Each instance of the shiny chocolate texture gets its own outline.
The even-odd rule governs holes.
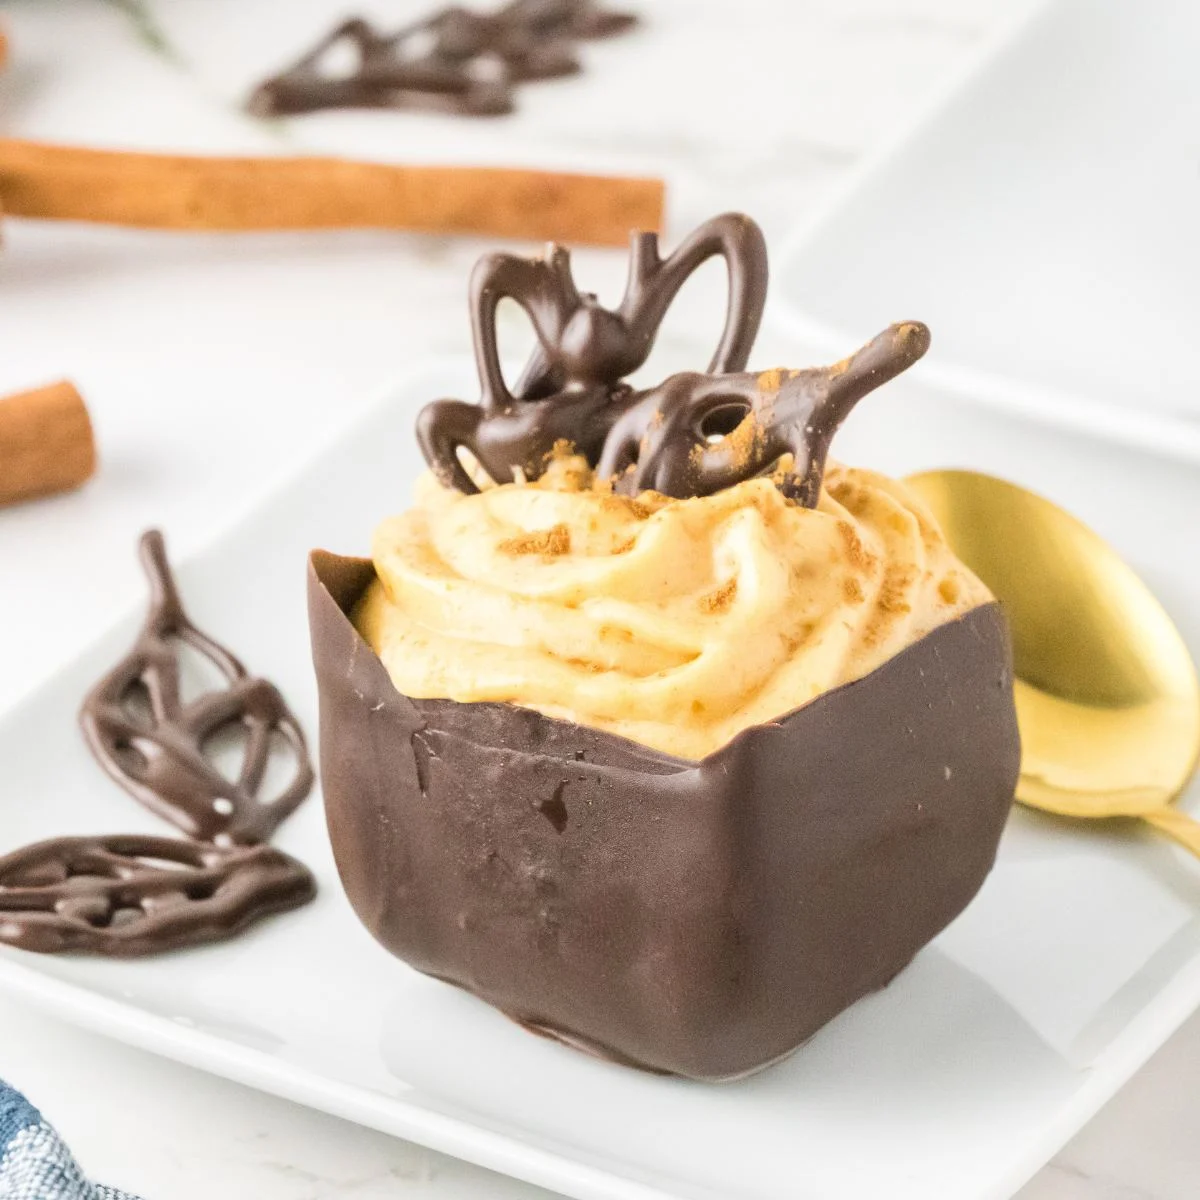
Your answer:
[[[848,358],[825,368],[744,373],[764,310],[768,276],[767,250],[759,226],[744,214],[726,213],[704,223],[663,259],[655,234],[633,233],[626,291],[617,307],[609,310],[575,284],[568,250],[552,244],[540,258],[491,253],[477,263],[470,282],[470,310],[481,401],[436,400],[418,414],[417,438],[428,464],[443,485],[470,494],[479,489],[459,456],[465,449],[496,483],[539,478],[554,455],[565,448],[584,457],[599,477],[627,495],[650,489],[677,498],[707,495],[787,465],[776,473],[782,493],[805,507],[816,507],[832,437],[858,401],[914,364],[930,347],[930,330],[918,321],[893,324]],[[724,258],[729,276],[725,326],[706,373],[680,372],[653,388],[636,391],[625,380],[646,363],[671,302],[694,271],[712,256]],[[514,389],[506,387],[499,359],[495,313],[502,299],[514,300],[528,313],[538,342]]]
[[[291,115],[333,108],[433,108],[464,116],[497,116],[513,111],[517,83],[575,75],[582,68],[574,46],[577,41],[611,36],[626,31],[638,22],[634,15],[604,8],[593,0],[514,0],[492,12],[474,12],[455,4],[392,33],[382,33],[361,17],[343,21],[297,62],[257,87],[248,101],[248,110],[259,116]],[[331,70],[325,65],[337,50],[350,50],[355,68],[348,72]]]
[[[790,464],[776,474],[781,493],[805,508],[817,507],[832,439],[858,401],[902,372],[924,355],[931,341],[928,327],[916,321],[890,326],[850,357],[830,367],[718,375],[678,374],[639,396],[618,418],[607,435],[596,472],[600,478],[614,480],[616,490],[633,496],[650,489],[675,498],[709,495],[770,471],[788,454]]]
[[[360,919],[385,947],[418,969],[468,989],[531,1028],[640,1068],[713,1081],[744,1075],[785,1056],[856,999],[887,984],[975,895],[990,869],[1013,796],[1020,758],[1008,633],[998,606],[989,603],[930,633],[861,680],[824,694],[797,711],[746,731],[699,764],[673,758],[617,737],[510,705],[412,699],[401,695],[347,616],[375,574],[371,562],[316,552],[309,566],[310,621],[321,708],[321,764],[329,831],[345,889]]]
[[[511,482],[515,470],[528,479],[540,477],[555,449],[564,444],[596,466],[613,425],[643,398],[622,381],[646,363],[670,304],[693,273],[712,257],[726,260],[729,300],[723,329],[708,369],[720,375],[745,368],[765,306],[768,267],[765,241],[757,224],[743,214],[722,214],[700,225],[665,258],[660,255],[656,233],[633,233],[625,293],[615,309],[604,308],[593,293],[581,292],[574,281],[569,250],[552,243],[541,257],[529,258],[503,253],[485,255],[476,265],[470,281],[470,313],[481,398],[478,404],[449,399],[434,401],[419,413],[416,436],[429,465],[443,484],[469,494],[479,490],[459,459],[460,449],[470,451],[495,482]],[[512,392],[503,378],[497,345],[496,312],[501,300],[512,299],[528,313],[538,344]]]
[[[220,847],[181,839],[136,835],[108,835],[92,837],[63,837],[29,845],[0,858],[0,943],[40,953],[87,952],[114,957],[136,957],[224,939],[266,916],[301,906],[315,897],[315,882],[307,867],[272,847]]]
[[[80,724],[89,746],[104,770],[134,798],[193,838],[251,844],[268,840],[276,828],[308,796],[315,778],[303,731],[278,690],[266,680],[252,676],[234,654],[198,629],[187,616],[170,569],[161,532],[152,529],[142,536],[138,548],[150,589],[150,604],[144,624],[128,655],[94,687],[81,708]],[[186,645],[215,665],[227,685],[185,702],[181,693],[179,646]],[[210,747],[221,734],[244,734],[245,748],[238,778],[229,780],[210,760]],[[276,735],[287,743],[295,761],[288,785],[271,797],[261,795]]]
[[[184,610],[159,532],[151,529],[140,538],[139,549],[150,587],[149,613],[130,653],[89,693],[79,717],[85,738],[101,766],[139,802],[193,836],[193,840],[133,834],[58,837],[25,846],[0,857],[0,943],[39,953],[83,952],[112,957],[141,957],[228,938],[266,916],[301,906],[316,896],[315,879],[301,862],[261,844],[310,792],[314,774],[301,728],[273,684],[251,676],[233,654],[197,629]],[[187,701],[182,697],[179,652],[184,644],[209,661],[228,685]],[[288,743],[294,758],[293,776],[281,793],[264,801],[260,795],[276,735]],[[244,735],[242,764],[237,779],[226,779],[207,757],[212,740],[227,731]]]

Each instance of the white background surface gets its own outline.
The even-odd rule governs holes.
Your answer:
[[[8,223],[0,266],[0,393],[70,374],[87,394],[105,459],[99,480],[76,496],[0,513],[0,706],[14,702],[55,661],[68,658],[138,595],[132,538],[149,522],[165,525],[177,554],[200,545],[250,506],[271,480],[348,420],[373,388],[415,355],[466,348],[464,278],[479,245],[374,235],[209,239],[38,227]],[[158,0],[155,11],[194,65],[190,75],[146,52],[105,0],[33,0],[0,7],[14,44],[15,62],[0,86],[0,131],[11,135],[171,148],[272,150],[283,141],[395,157],[485,158],[606,165],[667,174],[675,234],[714,210],[741,206],[760,217],[774,243],[1017,10],[1002,0],[654,0],[637,0],[658,28],[635,40],[587,50],[592,68],[579,82],[524,90],[518,119],[481,128],[389,115],[263,130],[240,118],[225,100],[324,26],[342,6],[316,0],[281,5],[264,0]],[[535,1190],[92,1037],[4,1001],[0,1003],[0,1073],[27,1091],[63,1130],[92,1174],[159,1200],[221,1195],[290,1200],[325,1197],[533,1197]],[[1196,1195],[1198,1118],[1190,1098],[1200,1077],[1200,1020],[1194,1020],[1024,1195],[1027,1200],[1179,1200]],[[580,273],[616,287],[624,269],[619,254],[579,255]],[[664,358],[694,347],[695,337],[675,323]],[[371,5],[396,24],[421,4]],[[602,109],[595,101],[617,82],[622,98]],[[748,123],[741,112],[752,96],[763,115]],[[36,803],[36,797],[0,796],[0,805]]]

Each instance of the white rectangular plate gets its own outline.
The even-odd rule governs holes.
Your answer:
[[[1014,814],[996,869],[971,908],[886,990],[854,1006],[784,1063],[746,1081],[714,1086],[653,1077],[598,1061],[529,1035],[469,995],[414,973],[376,946],[356,922],[338,886],[316,797],[282,830],[281,845],[314,865],[322,890],[315,906],[268,922],[229,944],[131,963],[0,953],[0,984],[70,1019],[178,1059],[581,1198],[765,1200],[783,1195],[831,1200],[977,1200],[1007,1196],[1066,1140],[1200,1001],[1200,868],[1167,845],[1122,826],[1082,830],[1026,813]],[[473,394],[467,364],[431,364],[412,375],[245,523],[180,569],[181,585],[196,619],[282,687],[315,737],[317,708],[309,663],[304,593],[305,555],[313,545],[361,553],[375,520],[404,506],[419,464],[410,430],[417,405],[434,396]],[[935,465],[970,465],[998,472],[1040,489],[1088,519],[1142,570],[1200,652],[1200,572],[1194,552],[1194,514],[1200,507],[1200,475],[1171,462],[1030,426],[1002,413],[968,409],[900,383],[856,413],[838,445],[839,457],[899,473]],[[1,851],[56,833],[166,829],[102,776],[81,743],[74,716],[86,688],[125,651],[141,614],[130,618],[0,722]]]
[[[774,311],[794,327],[841,349],[899,318],[920,318],[935,332],[935,351],[917,372],[971,399],[999,403],[1080,428],[1093,427],[1200,462],[1200,361],[1192,349],[1200,311],[1200,242],[1196,219],[1200,198],[1200,74],[1195,65],[1200,36],[1200,7],[1191,0],[1050,0],[1000,42],[895,146],[872,161],[783,251],[773,285]]]

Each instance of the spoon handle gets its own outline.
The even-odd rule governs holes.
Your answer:
[[[1200,858],[1200,822],[1183,812],[1171,807],[1164,807],[1141,815],[1148,822]]]

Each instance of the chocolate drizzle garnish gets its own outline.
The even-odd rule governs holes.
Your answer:
[[[714,372],[740,371],[745,367],[761,320],[766,295],[767,259],[763,235],[753,220],[738,214],[726,214],[705,222],[664,259],[654,233],[634,233],[625,293],[615,309],[604,308],[593,294],[579,291],[573,279],[569,250],[552,244],[539,259],[492,253],[478,263],[471,277],[470,306],[481,395],[480,404],[444,399],[426,406],[418,418],[417,437],[428,462],[443,484],[469,493],[478,490],[459,459],[459,449],[467,449],[496,482],[508,482],[517,470],[526,478],[538,478],[558,444],[566,443],[596,466],[612,425],[641,398],[623,380],[646,362],[669,306],[686,281],[708,258],[723,257],[728,268],[728,306],[724,328],[708,370]],[[505,384],[498,356],[496,310],[504,298],[513,299],[530,315],[538,345],[512,392]]]
[[[614,479],[617,490],[632,494],[650,489],[672,497],[708,495],[771,470],[788,454],[792,460],[778,475],[779,490],[799,504],[812,509],[818,502],[830,445],[837,430],[859,400],[915,363],[927,350],[931,339],[927,327],[915,321],[891,326],[850,357],[828,368],[721,375],[677,374],[645,394],[619,418],[606,439],[598,467],[599,477]]]
[[[765,305],[768,271],[765,244],[759,227],[745,215],[725,214],[702,225],[665,260],[659,257],[656,234],[634,233],[625,295],[612,311],[574,285],[568,250],[552,244],[541,259],[493,253],[479,261],[471,278],[470,307],[481,399],[478,404],[442,399],[424,407],[417,420],[417,438],[428,463],[443,484],[469,494],[479,490],[459,455],[466,449],[494,482],[538,478],[560,449],[583,456],[600,479],[629,494],[651,489],[676,498],[706,495],[774,470],[782,493],[803,507],[816,507],[832,438],[857,401],[916,362],[929,349],[929,329],[919,322],[896,323],[848,358],[828,368],[744,373]],[[728,262],[728,304],[724,330],[706,374],[682,373],[639,393],[624,380],[646,362],[667,309],[684,283],[703,262],[718,255]],[[496,310],[504,298],[515,300],[531,318],[538,343],[513,391],[506,388],[497,350]]]
[[[86,952],[129,958],[227,938],[263,917],[303,905],[314,897],[317,884],[306,866],[286,854],[262,844],[310,792],[315,777],[302,730],[275,686],[251,676],[236,656],[196,628],[186,614],[167,560],[162,534],[153,529],[142,536],[138,550],[150,584],[150,610],[131,652],[90,692],[79,715],[85,738],[104,769],[137,800],[190,835],[192,840],[125,834],[58,838],[32,844],[0,858],[0,943],[41,953]],[[227,685],[185,702],[181,692],[180,646],[187,646],[217,668]],[[260,796],[277,737],[283,738],[295,763],[288,785],[271,800]],[[244,739],[241,766],[236,780],[222,774],[208,756],[214,741],[229,732]]]
[[[515,0],[494,12],[480,13],[457,7],[448,8],[393,33],[383,33],[359,17],[341,23],[296,63],[256,88],[247,104],[251,112],[266,116],[296,114],[338,107],[401,108],[436,108],[466,116],[500,115],[512,111],[516,83],[568,76],[581,70],[574,42],[610,36],[625,31],[638,22],[634,15],[606,9],[591,0]],[[339,48],[351,52],[354,65],[351,71],[333,71],[328,64]]]
[[[178,839],[138,835],[109,835],[97,837],[64,837],[30,845],[0,858],[0,943],[42,953],[81,951],[127,958],[227,938],[265,916],[298,907],[315,896],[315,881],[305,865],[271,847],[217,846]]]
[[[275,686],[251,675],[233,654],[196,628],[185,612],[167,561],[162,535],[156,530],[144,533],[138,550],[152,591],[148,616],[129,654],[90,692],[79,715],[83,732],[94,754],[109,775],[144,805],[195,838],[246,843],[264,842],[311,791],[314,775],[303,732]],[[180,644],[188,646],[216,666],[229,685],[186,702],[181,697]],[[285,740],[296,762],[289,785],[268,801],[259,797],[277,734]],[[246,745],[238,778],[228,779],[211,761],[208,751],[221,734],[244,732]]]

